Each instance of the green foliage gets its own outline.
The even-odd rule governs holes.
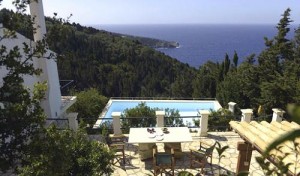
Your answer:
[[[200,67],[195,79],[194,78],[193,85],[194,92],[193,93],[193,97],[198,97],[207,98],[216,97],[216,93],[217,85],[218,81],[223,78],[223,76],[220,72],[219,67],[220,67],[218,63],[213,63],[215,62],[208,61],[208,62],[201,66]]]
[[[278,33],[274,38],[270,40],[266,38],[265,40],[265,44],[267,48],[258,56],[259,66],[259,77],[261,96],[259,102],[265,106],[267,110],[273,107],[285,107],[287,103],[292,102],[292,95],[288,94],[294,94],[292,87],[288,84],[286,84],[286,78],[284,73],[287,71],[285,65],[289,62],[293,62],[294,51],[292,42],[286,37],[288,32],[290,31],[289,24],[291,21],[289,17],[290,15],[290,9],[287,9],[284,13],[282,18],[277,26]]]
[[[156,124],[156,115],[155,113],[156,109],[153,109],[147,106],[145,102],[143,102],[139,104],[134,108],[124,110],[123,114],[121,115],[122,121],[122,127],[126,129],[124,129],[125,134],[127,132],[128,134],[130,126],[131,127],[148,127],[153,126],[153,128]]]
[[[12,16],[4,15],[1,11],[0,16],[0,21],[8,25],[8,29],[4,31],[4,35],[0,37],[0,68],[7,68],[7,73],[3,78],[3,83],[0,88],[0,170],[5,171],[9,169],[15,169],[22,159],[24,153],[28,148],[28,142],[35,134],[39,133],[40,129],[43,125],[45,117],[43,110],[40,106],[40,102],[44,98],[44,94],[47,88],[46,83],[40,83],[34,86],[34,90],[31,90],[23,85],[24,81],[24,76],[35,76],[40,74],[42,71],[33,67],[32,60],[37,57],[44,56],[46,45],[45,41],[41,41],[36,43],[35,47],[30,46],[24,42],[22,46],[14,46],[10,49],[3,45],[2,41],[7,40],[16,39],[15,29],[23,28],[27,25],[31,25],[31,20],[23,20],[23,10],[22,8],[26,2],[15,1],[15,4],[18,8],[16,13]],[[20,20],[23,22],[21,26]]]
[[[258,77],[257,68],[257,66],[247,63],[249,62],[244,62],[234,71],[230,71],[225,78],[219,85],[217,91],[217,97],[221,104],[226,104],[232,100],[233,100],[241,107],[256,107],[258,103],[257,102],[257,97],[260,97],[259,91],[260,93],[259,85],[257,81]]]
[[[230,62],[231,62],[227,53],[226,52],[224,62],[222,64],[223,70],[223,72],[224,78],[229,71],[230,67]]]
[[[229,123],[231,120],[235,120],[235,116],[229,110],[221,108],[217,111],[210,110],[211,112],[208,119],[208,125],[209,131],[228,131],[230,127],[229,124]]]
[[[104,144],[96,141],[89,141],[88,137],[85,132],[81,131],[63,130],[59,130],[52,126],[43,133],[44,135],[34,138],[30,145],[30,151],[26,155],[24,159],[25,161],[25,165],[19,169],[19,175],[23,176],[33,175],[37,176],[52,175],[100,175],[112,173],[111,161],[114,156]]]
[[[229,54],[225,54],[224,61],[220,63],[216,63],[209,61],[201,66],[197,69],[192,68],[148,47],[142,45],[134,39],[134,40],[115,34],[89,27],[85,27],[75,23],[70,24],[69,22],[61,19],[51,18],[47,18],[47,30],[48,28],[47,40],[50,48],[58,54],[58,62],[59,74],[61,79],[71,79],[75,81],[74,88],[78,91],[85,90],[93,86],[101,94],[106,96],[127,97],[143,96],[146,97],[159,96],[212,98],[217,97],[224,107],[229,101],[233,101],[239,104],[240,108],[251,108],[256,109],[259,105],[263,105],[267,113],[270,113],[272,108],[276,107],[284,109],[287,103],[296,103],[300,101],[300,56],[299,52],[300,40],[300,29],[296,30],[295,36],[293,40],[289,40],[286,36],[290,30],[289,26],[290,22],[290,11],[288,8],[277,26],[277,34],[271,39],[265,38],[266,49],[259,54],[257,58],[253,54],[248,57],[240,64],[237,52],[234,52],[233,58],[229,58]],[[10,26],[11,22],[10,17],[12,12],[2,10],[0,19],[7,19],[4,25]],[[22,34],[27,36],[30,34],[26,28],[21,30]]]
[[[235,69],[238,65],[238,59],[239,61],[238,55],[236,51],[234,51],[233,62],[233,66]]]
[[[85,27],[75,23],[70,24],[68,21],[54,18],[46,18],[47,31],[47,40],[50,49],[59,54],[57,59],[59,74],[61,79],[74,80],[76,90],[84,90],[88,88],[93,87],[100,91],[101,94],[106,96],[123,97],[144,96],[148,97],[155,96],[165,96],[190,97],[192,92],[189,84],[190,78],[194,76],[195,69],[149,47],[144,46],[135,40],[120,35],[89,27]],[[11,16],[12,12],[4,10],[0,12],[6,16]],[[28,33],[25,29],[19,32],[28,37]],[[4,23],[5,26],[10,23]]]
[[[200,123],[200,119],[194,119],[193,117],[194,126],[199,127]]]
[[[55,20],[47,25],[49,33],[56,39],[49,42],[50,48],[59,54],[58,62],[59,74],[62,79],[71,79],[75,80],[75,84],[77,90],[82,90],[90,87],[94,87],[100,91],[100,93],[106,96],[123,97],[146,96],[180,96],[178,97],[191,96],[188,90],[190,86],[186,83],[196,70],[151,48],[142,45],[134,40],[128,38],[124,38],[119,35],[91,28],[84,27],[77,24],[71,24],[65,23],[62,25],[57,25]],[[62,29],[66,32],[59,33]]]
[[[168,41],[162,40],[150,38],[145,37],[141,37],[128,35],[120,34],[122,37],[130,38],[128,39],[135,40],[140,43],[144,45],[145,46],[147,46],[153,48],[175,48],[179,46],[179,44],[177,42],[171,41],[172,42]]]
[[[292,118],[291,120],[299,124],[300,124],[300,105],[298,104],[288,104],[287,107],[287,112]]]
[[[179,110],[171,109],[168,108],[164,110],[165,112],[165,126],[170,126],[174,127],[178,126],[182,126],[184,125],[183,122],[182,118],[180,118]]]
[[[112,172],[110,161],[113,156],[102,144],[88,141],[86,134],[80,131],[76,132],[68,130],[64,131],[59,131],[54,128],[44,129],[45,116],[43,110],[40,106],[40,102],[44,98],[44,94],[47,89],[47,83],[40,83],[34,86],[33,91],[23,86],[24,76],[35,76],[41,73],[41,70],[35,68],[31,61],[35,58],[53,59],[53,55],[45,56],[47,45],[44,40],[35,43],[33,46],[23,43],[22,47],[16,46],[9,50],[1,42],[0,53],[0,67],[7,69],[8,73],[4,77],[0,89],[0,170],[4,172],[9,169],[18,169],[20,175],[99,175],[108,174]],[[0,41],[15,38],[16,34],[14,30],[16,30],[31,38],[33,30],[30,18],[24,14],[28,1],[13,1],[17,9],[17,13],[5,10],[1,10],[0,15],[0,22],[10,30],[5,31],[4,36],[0,36]]]
[[[187,171],[180,171],[178,174],[178,176],[195,176],[193,174]]]
[[[222,147],[220,143],[217,141],[216,140],[216,145],[215,149],[217,150],[218,156],[218,162],[219,168],[218,173],[219,171],[218,175],[221,175],[221,169],[220,162],[221,164],[221,159],[225,157],[226,156],[222,153],[226,152],[224,151],[230,147],[228,146],[227,145]]]
[[[77,117],[85,123],[92,125],[95,123],[98,118],[100,114],[99,114],[103,109],[107,103],[109,99],[101,95],[100,94],[96,89],[92,88],[78,93],[77,95],[76,93],[77,99],[76,103],[68,110],[75,112],[79,112]]]
[[[216,145],[215,149],[216,149],[218,154],[218,158],[219,164],[220,164],[221,159],[224,157],[226,156],[222,153],[226,152],[224,151],[230,147],[228,146],[224,146],[222,147],[220,143],[217,141],[216,140]]]
[[[144,101],[137,106],[133,108],[124,110],[123,114],[121,115],[122,121],[122,126],[124,129],[125,127],[124,132],[128,132],[130,127],[154,127],[156,124],[156,115],[155,111],[160,110],[157,108],[149,108]],[[180,117],[179,111],[174,109],[172,109],[166,108],[168,109],[164,109],[165,113],[165,125],[168,126],[184,126],[183,121]]]

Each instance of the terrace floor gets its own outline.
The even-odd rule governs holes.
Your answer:
[[[185,170],[191,172],[195,175],[201,172],[199,168],[190,169],[190,164],[188,156],[190,146],[191,147],[195,147],[199,146],[199,141],[205,141],[208,143],[212,143],[215,141],[219,141],[222,146],[228,145],[230,147],[224,152],[225,157],[221,161],[220,165],[222,171],[227,171],[232,174],[235,174],[237,163],[238,158],[237,143],[239,141],[243,141],[239,136],[239,135],[233,132],[209,132],[208,137],[196,137],[196,135],[192,133],[193,137],[193,142],[189,143],[182,143],[182,148],[185,153],[184,157],[180,159],[176,159],[175,164],[176,162],[175,171],[175,176],[179,172]],[[153,175],[152,163],[152,159],[141,161],[138,154],[138,144],[126,144],[126,164],[121,166],[118,162],[115,166],[115,170],[112,176],[120,176],[127,175],[132,176]],[[209,165],[206,166],[204,175],[218,175],[219,168],[218,159],[218,155],[216,150],[214,150],[212,163],[212,167]],[[260,155],[257,151],[253,151],[250,166],[250,175],[257,176],[264,176],[262,170],[256,161],[255,157]],[[158,144],[158,151],[163,151],[163,144]]]

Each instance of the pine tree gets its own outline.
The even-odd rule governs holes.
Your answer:
[[[234,51],[233,61],[234,67],[235,69],[238,65],[238,59],[239,61],[238,55],[236,51]]]
[[[229,73],[230,65],[230,60],[228,55],[226,52],[224,62],[224,76],[227,75],[228,71]]]
[[[293,90],[290,85],[284,77],[286,71],[286,67],[289,62],[294,59],[294,51],[292,41],[286,38],[289,31],[290,31],[289,26],[290,22],[293,22],[290,19],[290,9],[287,9],[282,16],[282,17],[276,28],[277,28],[277,34],[274,38],[270,40],[265,37],[265,44],[267,48],[260,54],[258,58],[259,66],[259,79],[261,93],[260,102],[262,104],[266,107],[266,110],[270,112],[272,108],[276,107],[285,108],[286,104],[292,101]]]

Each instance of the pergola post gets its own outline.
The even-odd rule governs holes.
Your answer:
[[[165,111],[156,111],[157,123],[157,127],[164,127],[164,121]]]
[[[251,160],[252,152],[252,148],[251,144],[250,144],[243,142],[238,142],[237,145],[237,149],[239,152],[237,165],[236,172],[237,174],[241,172],[249,171]]]
[[[272,110],[273,112],[272,121],[281,122],[282,120],[283,114],[286,112],[282,110],[277,108],[273,108]]]
[[[251,120],[253,114],[253,110],[251,109],[241,109],[242,115],[241,122],[244,122],[242,121],[247,122],[249,123]]]
[[[112,112],[111,117],[112,115],[113,121],[113,125],[114,135],[118,135],[122,134],[121,127],[120,119],[121,115],[121,112]]]
[[[207,136],[208,134],[207,135],[208,129],[208,119],[210,112],[211,111],[205,110],[201,110],[199,111],[200,117],[200,121],[199,126],[200,124],[200,131],[197,133],[201,136]]]

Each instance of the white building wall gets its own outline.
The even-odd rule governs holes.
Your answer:
[[[59,80],[58,72],[57,67],[56,61],[52,59],[38,58],[34,58],[33,61],[35,68],[41,68],[44,72],[39,76],[27,76],[29,75],[24,76],[24,86],[28,87],[29,89],[33,90],[34,84],[38,82],[42,82],[47,81],[48,90],[45,96],[45,100],[41,104],[48,118],[57,118],[60,113],[61,115],[61,96]],[[8,51],[17,45],[20,49],[21,55],[24,55],[23,48],[23,43],[34,46],[33,45],[36,43],[17,33],[17,37],[14,39],[5,39],[1,41],[0,45],[6,46]],[[3,84],[3,77],[7,76],[8,71],[3,65],[0,69],[0,86],[4,85]],[[0,23],[0,35],[3,36],[5,28],[4,29]],[[48,56],[52,51],[48,50],[45,56]]]
[[[45,59],[41,58],[37,60],[37,67],[43,70],[43,72],[38,78],[40,82],[47,82],[48,89],[47,90],[45,97],[46,99],[41,104],[45,111],[48,116],[49,117],[53,118],[57,118],[61,112],[61,95],[58,75],[58,71],[56,62],[52,59]],[[45,35],[46,35],[46,27],[43,6],[43,1],[41,0],[36,1],[32,0],[31,0],[29,5],[30,9],[30,13],[33,20],[33,26],[35,30],[34,35],[34,40],[35,42],[43,40]],[[46,55],[50,53],[50,51],[48,51]]]
[[[3,45],[7,47],[7,51],[11,50],[13,47],[17,46],[20,48],[20,52],[23,56],[24,54],[23,47],[23,43],[25,43],[28,45],[32,45],[33,43],[32,41],[17,33],[16,32],[17,39],[4,39],[0,41],[0,46]],[[38,81],[37,80],[36,76],[33,76],[28,75],[24,76],[24,85],[32,90],[34,86],[34,83]],[[3,85],[3,77],[5,77],[7,75],[8,71],[5,66],[0,66],[0,87],[4,86]],[[0,26],[0,36],[3,36],[4,34],[4,30],[7,30],[1,26],[3,25],[1,23]],[[36,63],[34,63],[34,66],[36,66]]]
[[[53,118],[57,118],[60,113],[61,115],[61,94],[59,80],[57,65],[55,61],[56,60],[51,59],[50,60],[46,60],[47,76],[46,81],[47,79],[48,85],[48,91],[49,91],[48,95],[48,99],[47,103],[49,103],[49,107],[51,112],[51,117]],[[47,55],[49,52],[48,50],[48,52]]]

